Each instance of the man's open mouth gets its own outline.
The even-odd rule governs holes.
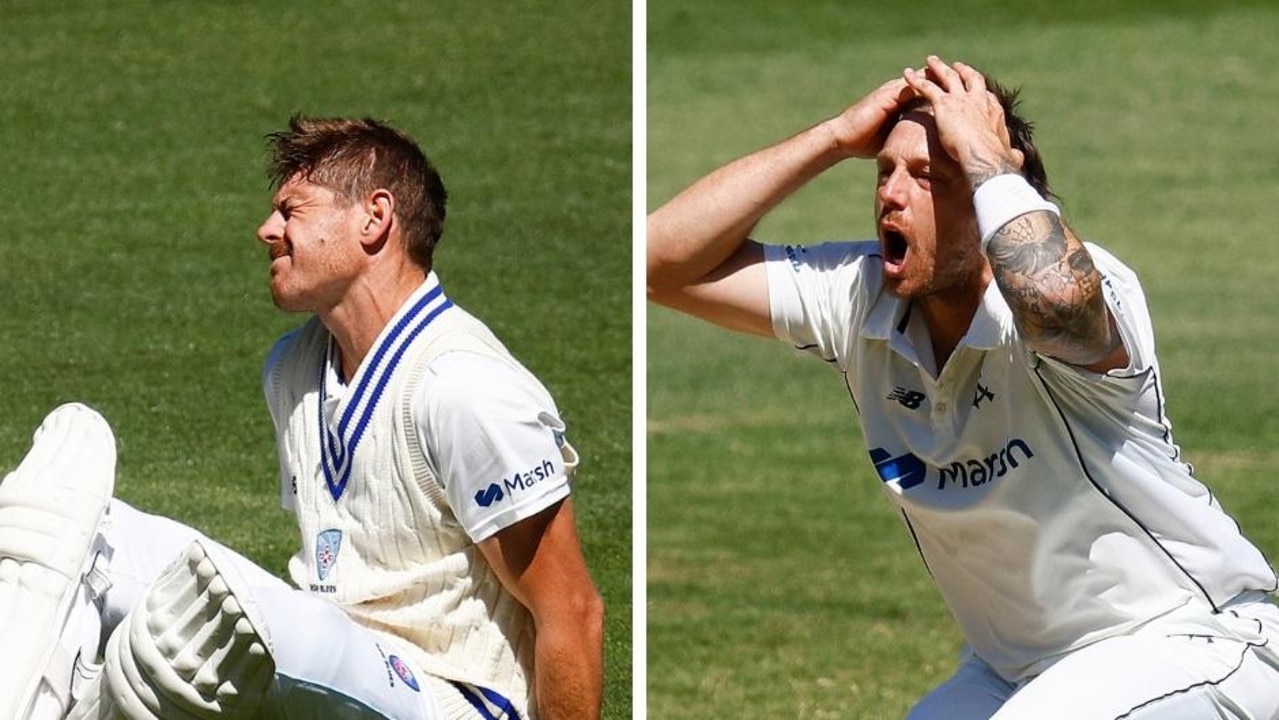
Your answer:
[[[881,242],[885,263],[896,266],[903,263],[907,254],[909,246],[905,235],[897,230],[884,227],[881,231]]]

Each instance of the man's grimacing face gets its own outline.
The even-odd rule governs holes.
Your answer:
[[[969,184],[961,167],[941,148],[931,110],[922,108],[905,113],[892,129],[877,157],[878,177],[875,201],[877,232],[883,256],[885,290],[905,300],[926,297],[980,289],[985,262],[981,255]]]
[[[358,238],[362,214],[358,203],[348,203],[327,187],[310,182],[300,176],[294,176],[281,186],[273,198],[273,210],[256,232],[259,240],[267,244],[271,261],[271,293],[276,306],[285,311],[319,312],[333,307],[341,301],[363,264],[363,255]]]

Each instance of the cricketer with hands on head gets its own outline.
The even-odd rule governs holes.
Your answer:
[[[271,295],[280,309],[313,315],[272,347],[262,378],[276,432],[282,504],[296,515],[302,545],[288,565],[295,588],[195,530],[112,499],[116,445],[110,428],[99,414],[79,404],[58,408],[38,430],[27,458],[0,486],[0,620],[5,640],[5,671],[0,674],[0,715],[28,720],[139,720],[267,717],[360,720],[599,718],[602,697],[603,605],[585,564],[569,489],[578,458],[550,394],[484,325],[450,300],[433,269],[433,252],[444,226],[446,193],[437,172],[410,137],[376,120],[294,118],[287,130],[270,136],[275,197],[257,236],[269,250]]]
[[[915,705],[909,719],[1279,718],[1279,610],[1267,595],[1278,587],[1275,572],[1179,456],[1164,409],[1150,319],[1136,275],[1105,250],[1076,236],[1053,203],[1030,125],[1016,112],[1016,97],[971,67],[930,56],[921,69],[907,69],[835,117],[713,171],[648,216],[648,289],[650,300],[733,330],[778,338],[842,370],[885,494],[897,508],[967,642],[954,675]],[[763,245],[749,237],[760,219],[800,187],[841,161],[873,158],[878,168],[874,200],[877,240],[813,245]]]

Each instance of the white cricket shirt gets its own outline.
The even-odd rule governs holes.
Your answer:
[[[277,434],[283,502],[296,513],[302,545],[288,565],[296,585],[333,601],[356,621],[379,633],[428,673],[484,688],[486,697],[503,699],[527,719],[534,708],[534,625],[528,610],[507,590],[476,544],[565,497],[578,456],[563,438],[564,427],[549,394],[482,323],[451,302],[432,273],[386,324],[348,384],[342,380],[334,341],[317,317],[279,340],[264,371],[264,388]]]
[[[773,328],[777,337],[840,368],[859,414],[871,460],[972,649],[1010,682],[1035,675],[1062,654],[1194,602],[1213,610],[1244,590],[1276,590],[1276,573],[1181,458],[1165,414],[1151,324],[1142,291],[1133,272],[1099,247],[1087,246],[1104,278],[1104,295],[1131,358],[1129,367],[1100,376],[1030,351],[1017,333],[1010,310],[992,281],[965,337],[937,376],[922,313],[882,290],[882,263],[876,241],[803,246],[765,246]]]
[[[532,374],[490,355],[459,347],[434,356],[424,365],[411,401],[416,433],[437,482],[444,488],[452,511],[473,541],[479,542],[569,496],[571,475],[578,462],[576,451],[565,441],[565,427],[551,395]],[[353,391],[343,380],[331,346],[323,364],[323,411],[326,422],[335,428],[339,422],[338,412]],[[434,272],[405,302],[380,335],[370,353],[370,365],[380,349],[397,348],[406,332],[393,332],[398,321],[440,285]],[[295,511],[293,478],[282,477],[281,496],[284,508]],[[272,349],[263,376],[268,375],[288,342],[281,341]],[[352,386],[359,386],[361,377],[355,377]]]

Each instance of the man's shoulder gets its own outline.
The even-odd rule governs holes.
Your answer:
[[[795,269],[810,267],[821,269],[831,269],[844,266],[863,264],[868,259],[878,261],[882,256],[879,242],[874,240],[844,240],[821,242],[809,245],[803,244],[789,244],[765,245],[766,259],[770,261],[787,262]]]
[[[1137,282],[1137,273],[1128,265],[1116,256],[1114,252],[1105,247],[1090,241],[1082,241],[1094,263],[1104,276],[1112,276],[1133,282]]]
[[[771,288],[778,285],[815,292],[825,297],[861,298],[855,302],[868,306],[882,288],[883,272],[882,251],[879,242],[874,240],[824,242],[812,245],[787,245],[773,246],[766,256],[770,261],[769,283]]]
[[[504,360],[514,360],[510,352],[505,345],[487,325],[460,306],[453,305],[412,342],[417,349],[413,351],[417,356],[422,367],[431,368],[439,366],[439,358],[460,353],[474,357],[493,358]]]
[[[806,348],[815,343],[835,342],[834,336],[854,332],[881,293],[883,284],[882,250],[878,241],[839,241],[810,245],[778,246],[770,252],[769,275],[770,301],[774,330],[778,337]],[[832,346],[820,355],[825,359],[831,359]]]
[[[305,354],[312,354],[317,347],[323,348],[323,341],[327,341],[328,333],[317,317],[311,317],[308,321],[287,331],[277,338],[268,353],[265,365],[265,371],[270,372],[272,368],[283,362],[287,362]]]
[[[272,376],[290,364],[296,362],[300,357],[314,355],[322,349],[328,337],[327,331],[316,317],[312,317],[306,323],[291,329],[278,337],[268,352],[263,367],[263,381],[268,382]]]

